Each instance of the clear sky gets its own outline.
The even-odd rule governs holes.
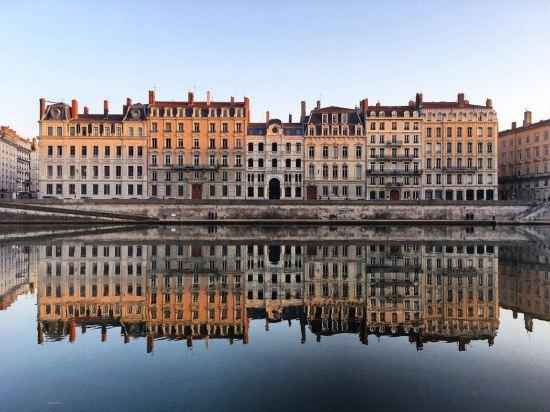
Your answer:
[[[38,98],[68,102],[77,97],[81,108],[87,104],[92,111],[101,111],[103,98],[111,101],[111,112],[120,112],[126,97],[145,103],[148,89],[156,88],[158,100],[186,100],[187,90],[194,90],[197,98],[203,99],[207,90],[211,90],[215,99],[251,97],[253,121],[263,121],[265,110],[270,110],[273,117],[287,118],[289,112],[299,114],[299,100],[306,99],[309,110],[319,98],[323,105],[355,106],[363,97],[386,104],[405,104],[420,90],[426,100],[453,100],[461,90],[472,103],[482,103],[490,96],[499,114],[500,128],[508,128],[513,120],[520,122],[525,108],[533,110],[533,121],[550,117],[550,0],[455,1],[389,1],[263,1],[219,0],[195,1],[29,1],[19,0],[2,3],[0,71],[1,79],[0,124],[9,125],[25,136],[31,137],[37,134]]]

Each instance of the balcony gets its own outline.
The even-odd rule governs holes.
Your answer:
[[[415,157],[411,155],[406,156],[406,155],[393,156],[389,154],[387,155],[380,155],[370,156],[370,159],[382,160],[389,161],[412,161],[416,158]]]
[[[447,173],[475,173],[478,171],[478,167],[446,167],[448,168],[443,168],[442,170]]]
[[[399,140],[395,140],[397,141],[393,141],[387,142],[385,143],[386,147],[398,147],[402,145],[403,143],[403,141]]]
[[[371,175],[381,175],[385,176],[388,175],[392,176],[399,175],[420,175],[421,171],[419,170],[415,170],[395,169],[388,169],[384,170],[368,170],[368,174]]]

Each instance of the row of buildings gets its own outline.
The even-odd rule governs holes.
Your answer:
[[[6,126],[0,126],[0,198],[16,198],[38,192],[38,153],[36,145],[36,140],[32,142],[20,136],[12,129]]]
[[[271,118],[268,111],[262,123],[252,122],[250,99],[215,101],[208,92],[205,100],[197,101],[191,92],[184,101],[159,101],[150,90],[147,103],[135,103],[129,98],[118,113],[112,113],[107,100],[102,113],[91,113],[86,106],[81,112],[77,99],[68,104],[40,99],[39,124],[39,190],[42,196],[69,199],[90,198],[99,199],[122,198],[200,199],[407,200],[498,200],[498,183],[497,143],[498,131],[497,114],[490,99],[481,105],[472,104],[460,93],[455,101],[424,101],[421,93],[405,105],[391,106],[370,103],[365,98],[355,107],[321,106],[319,100],[313,110],[307,111],[305,102],[301,103],[300,118],[294,122],[291,115],[287,121]]]

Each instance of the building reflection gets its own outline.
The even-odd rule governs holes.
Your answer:
[[[356,334],[361,343],[367,344],[372,336],[407,336],[419,351],[429,342],[454,342],[460,350],[465,350],[469,342],[485,340],[492,346],[499,326],[499,302],[498,247],[493,244],[471,243],[456,241],[430,243],[381,241],[284,243],[213,241],[145,241],[141,243],[130,241],[62,240],[34,247],[38,258],[38,343],[68,339],[73,342],[90,328],[100,328],[102,342],[116,329],[125,344],[136,338],[145,339],[147,352],[154,351],[154,341],[161,339],[182,340],[189,348],[198,340],[222,339],[249,343],[249,321],[263,320],[267,331],[273,323],[297,321],[300,326],[300,341],[305,344],[308,334],[320,342],[322,337],[342,333]]]
[[[500,269],[500,284],[501,306],[506,309],[512,310],[514,319],[518,318],[518,313],[523,314],[526,331],[533,332],[533,319],[550,321],[550,249],[547,242],[532,243],[527,246],[503,246]]]
[[[34,291],[34,287],[36,276],[36,265],[37,261],[36,256],[36,248],[9,243],[10,244],[0,244],[0,310],[6,310],[15,302],[20,295]]]

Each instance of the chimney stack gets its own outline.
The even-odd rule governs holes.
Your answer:
[[[321,101],[319,100],[317,100],[316,105],[316,109],[320,109],[321,107]]]
[[[148,101],[150,106],[151,105],[155,103],[155,91],[153,90],[149,90],[149,96]]]
[[[188,92],[188,103],[193,103],[194,100],[194,96],[193,92]]]
[[[45,98],[40,98],[39,103],[40,101],[40,106],[39,119],[42,120],[43,116],[44,116],[46,103]]]
[[[423,104],[423,97],[422,93],[416,93],[416,107],[417,109],[421,109]]]
[[[457,98],[458,106],[462,108],[466,105],[465,104],[464,93],[458,93]]]
[[[84,106],[84,114],[87,115],[89,114],[89,108],[86,106]]]
[[[301,101],[301,110],[300,121],[303,122],[304,122],[306,115],[306,103],[305,101]]]
[[[360,100],[360,109],[362,113],[366,113],[368,110],[368,98],[367,98]]]
[[[516,129],[517,125],[518,124],[514,121],[513,123],[512,121],[512,129]]]
[[[269,123],[270,117],[270,112],[268,111],[266,111],[266,124]]]
[[[206,93],[206,99],[207,105],[210,105],[211,101],[211,92],[208,90]]]
[[[291,123],[292,123],[292,114],[289,114],[288,118],[288,122]]]
[[[493,107],[493,104],[492,99],[488,98],[486,100],[486,107],[490,109],[494,108]]]
[[[104,100],[104,106],[103,104],[104,108],[104,115],[107,116],[109,112],[109,104],[108,100]]]
[[[527,127],[531,125],[532,121],[532,112],[528,110],[525,110],[524,114],[523,127]]]
[[[235,99],[234,96],[231,96],[230,99],[230,103],[233,104],[235,103]]]
[[[72,119],[76,119],[78,116],[78,101],[75,99],[73,99],[71,103],[71,117]]]
[[[131,98],[127,98],[126,103],[126,104],[129,109],[132,105],[132,100]]]
[[[244,99],[245,112],[244,115],[248,117],[249,120],[250,118],[250,108],[249,110],[250,104],[250,100],[249,98],[245,96]]]

